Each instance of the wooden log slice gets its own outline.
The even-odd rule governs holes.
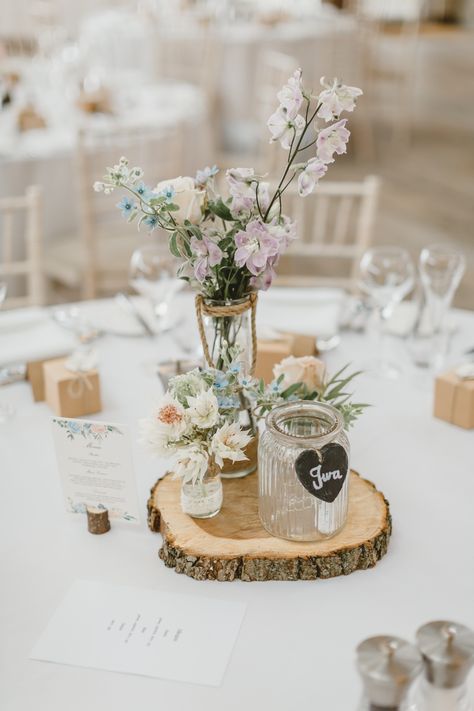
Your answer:
[[[372,483],[351,470],[348,518],[345,527],[333,538],[316,542],[295,542],[273,537],[263,528],[258,516],[257,495],[257,476],[253,474],[244,478],[224,481],[224,502],[222,510],[215,518],[204,520],[194,519],[183,513],[180,506],[180,482],[168,474],[153,486],[148,503],[148,523],[151,530],[162,534],[163,542],[159,555],[165,565],[198,580],[212,579],[221,581],[311,580],[338,576],[373,567],[387,551],[391,530],[391,520],[388,502]]]

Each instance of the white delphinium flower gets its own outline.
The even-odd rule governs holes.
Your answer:
[[[319,131],[316,143],[317,149],[317,157],[325,164],[334,162],[334,153],[339,155],[346,153],[348,139],[349,141],[350,133],[346,127],[347,119],[343,119]]]
[[[209,429],[218,423],[219,415],[219,410],[218,401],[212,390],[205,390],[194,397],[188,397],[188,409],[187,413],[191,424],[201,429]]]
[[[318,158],[311,158],[302,172],[298,175],[298,192],[301,197],[304,197],[310,194],[314,189],[320,178],[323,177],[327,170],[327,165]]]
[[[284,108],[280,106],[278,110],[268,118],[267,125],[272,136],[271,142],[279,140],[282,147],[287,150],[290,148],[294,135],[299,136],[305,128],[305,122],[304,117],[298,114],[294,118],[290,117]]]
[[[339,118],[343,111],[351,112],[354,110],[356,103],[355,99],[363,94],[362,90],[357,87],[348,86],[340,83],[338,79],[334,79],[332,83],[326,82],[325,77],[322,77],[320,82],[324,89],[319,95],[318,100],[321,106],[318,112],[318,116],[328,122]]]
[[[180,449],[176,462],[176,466],[174,472],[176,477],[180,477],[186,482],[191,482],[194,484],[203,478],[208,468],[209,460],[209,456],[205,449],[196,444]]]
[[[228,459],[233,462],[238,461],[245,461],[247,457],[242,450],[248,445],[252,437],[242,430],[239,424],[235,423],[226,423],[217,430],[212,439],[210,450],[214,457],[217,464],[222,467],[223,465],[223,459]]]
[[[288,80],[287,84],[278,92],[277,97],[280,102],[281,106],[285,111],[288,118],[293,119],[297,116],[299,110],[303,102],[302,73],[302,69],[297,69],[292,76]]]

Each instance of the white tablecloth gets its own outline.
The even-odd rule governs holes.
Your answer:
[[[16,384],[0,389],[0,399],[9,401],[17,407],[17,417],[0,427],[0,499],[2,582],[0,587],[1,653],[0,705],[3,711],[99,711],[104,708],[119,711],[153,707],[176,711],[240,711],[247,709],[286,711],[292,708],[342,711],[356,708],[360,687],[354,667],[354,648],[365,636],[389,632],[412,640],[418,625],[433,619],[453,619],[474,627],[474,572],[472,548],[474,540],[474,434],[432,418],[432,380],[410,370],[403,357],[403,343],[395,340],[392,353],[406,369],[403,379],[389,383],[364,374],[356,384],[356,398],[373,404],[351,432],[351,466],[380,487],[390,502],[393,519],[393,534],[387,556],[373,569],[330,580],[299,582],[235,583],[197,582],[164,567],[157,557],[161,537],[148,531],[144,520],[137,530],[116,525],[103,538],[88,535],[84,520],[70,521],[64,512],[49,426],[51,412],[44,403],[33,404],[27,383]],[[246,616],[221,688],[211,688],[28,660],[29,652],[72,583],[79,578],[244,601],[247,605]],[[169,334],[155,340],[105,337],[96,344],[100,352],[104,410],[97,419],[129,423],[136,433],[136,420],[148,412],[161,387],[145,364],[181,352]],[[344,332],[340,347],[327,356],[331,371],[350,360],[355,368],[363,366],[371,351],[363,336]],[[134,442],[134,461],[143,516],[149,489],[165,468],[165,462],[155,462]],[[295,305],[289,324],[282,322],[281,309],[261,301],[260,320],[271,325],[314,330],[315,311]],[[474,313],[455,312],[459,330],[452,343],[452,362],[459,362],[460,354],[474,343]],[[183,294],[176,306],[192,322],[191,304]]]

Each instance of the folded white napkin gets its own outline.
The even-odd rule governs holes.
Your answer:
[[[292,332],[301,331],[310,334],[314,334],[322,338],[330,337],[338,332],[341,312],[348,297],[342,289],[332,288],[302,288],[288,289],[275,287],[266,292],[260,292],[257,312],[260,332],[260,324],[277,329]]]
[[[47,311],[39,308],[6,311],[0,314],[0,367],[60,356],[71,352],[76,344],[74,335],[63,330],[52,321]]]

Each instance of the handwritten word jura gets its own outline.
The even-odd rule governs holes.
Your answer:
[[[312,482],[314,490],[320,490],[326,482],[330,481],[331,478],[335,480],[343,478],[341,473],[339,469],[333,471],[321,473],[321,464],[310,469],[310,476],[316,480]]]

